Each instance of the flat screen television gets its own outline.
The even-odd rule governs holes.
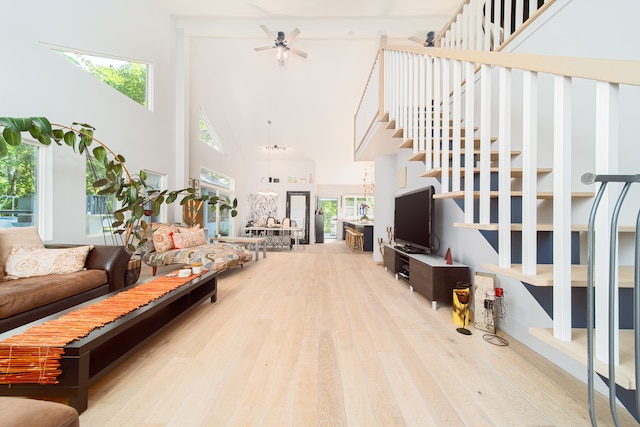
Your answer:
[[[435,205],[433,197],[435,190],[433,186],[429,186],[425,188],[400,195],[395,198],[394,223],[394,238],[400,250],[410,253],[426,253],[430,254],[434,252],[434,211]]]

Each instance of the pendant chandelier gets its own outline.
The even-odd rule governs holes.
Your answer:
[[[268,119],[268,145],[266,146],[267,154],[267,188],[258,192],[259,195],[268,196],[276,196],[279,194],[271,189],[271,184],[273,180],[270,171],[270,155],[271,151],[276,150],[285,150],[285,147],[281,147],[277,145],[271,145],[270,132],[272,122]]]

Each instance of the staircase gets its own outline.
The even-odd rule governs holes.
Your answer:
[[[518,280],[539,302],[553,320],[553,328],[530,327],[528,333],[585,365],[587,360],[585,289],[587,281],[586,254],[586,226],[597,186],[579,183],[583,173],[612,174],[639,173],[640,165],[631,171],[621,154],[629,143],[620,139],[620,97],[633,96],[639,103],[640,63],[635,62],[503,53],[501,49],[518,35],[518,29],[500,27],[483,16],[501,16],[500,8],[483,14],[482,7],[501,8],[505,2],[472,1],[464,3],[439,38],[441,48],[429,48],[389,45],[384,37],[355,117],[355,160],[375,160],[375,156],[411,150],[407,161],[425,165],[420,177],[438,179],[441,190],[434,198],[455,201],[464,212],[464,221],[449,224],[470,233],[482,233],[496,250],[496,262],[472,268],[496,273],[499,278]],[[616,367],[615,378],[621,402],[638,418],[636,409],[630,407],[637,388],[634,365],[631,303],[634,283],[633,248],[640,197],[628,199],[618,228],[620,264],[612,274],[619,287],[614,316],[620,313],[613,332],[614,351],[608,350],[610,224],[616,195],[605,195],[602,204],[606,207],[596,220],[595,273],[595,369],[605,383],[609,382],[609,359]],[[530,20],[518,23],[520,29],[549,9],[552,2],[531,2]],[[584,106],[571,103],[575,100],[589,100],[592,106],[586,114]]]

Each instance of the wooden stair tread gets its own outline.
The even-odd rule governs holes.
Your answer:
[[[420,177],[440,177],[442,173],[442,167],[431,169],[421,174],[420,173]],[[511,178],[517,178],[522,177],[523,172],[523,168],[511,168]],[[553,168],[538,168],[537,173],[542,174],[551,173]],[[490,173],[497,173],[500,169],[497,167],[490,167]],[[481,169],[477,167],[473,170],[475,174],[479,174]],[[465,168],[461,168],[461,176],[465,176]],[[451,166],[449,170],[450,177],[453,173]]]
[[[587,329],[580,329],[576,328],[572,329],[572,340],[567,342],[554,337],[552,328],[536,328],[530,327],[529,333],[540,340],[577,361],[587,366],[587,345],[588,333]],[[620,330],[620,365],[616,366],[615,373],[616,383],[627,390],[634,390],[636,386],[635,382],[633,330]],[[597,359],[594,359],[594,368],[597,373],[609,378],[608,364]]]
[[[497,231],[499,228],[499,224],[495,223],[483,224],[469,223],[471,224],[457,222],[453,224],[454,227],[487,231]],[[571,231],[578,232],[588,232],[588,224],[572,224]],[[539,231],[553,231],[553,224],[550,223],[546,224],[537,224],[536,229]],[[635,226],[620,226],[618,230],[621,233],[631,233],[635,232]],[[511,225],[511,231],[522,231],[522,224],[515,223]]]
[[[426,150],[421,150],[414,154],[410,160],[417,161],[426,161]],[[413,139],[409,138],[402,143],[398,148],[413,148]],[[499,158],[499,151],[493,149],[490,153],[490,160],[494,161]],[[517,156],[521,154],[521,150],[511,150],[509,154],[513,157]],[[475,157],[480,155],[480,150],[474,149],[473,153]],[[449,158],[453,157],[453,153],[450,149],[448,152]],[[412,158],[415,157],[415,159]]]
[[[536,267],[537,275],[529,275],[522,273],[522,265],[518,264],[513,264],[508,268],[502,268],[495,264],[484,264],[483,268],[495,273],[509,277],[534,286],[547,287],[553,286],[553,264],[538,264]],[[587,265],[571,265],[571,282],[572,287],[586,287],[587,281]],[[634,270],[633,266],[619,266],[618,277],[620,288],[633,288],[634,284]]]
[[[434,195],[433,198],[436,199],[460,199],[464,198],[464,191],[455,191],[457,192],[439,193]],[[573,198],[589,198],[594,196],[594,192],[573,192],[572,195]],[[553,200],[553,192],[537,192],[537,199],[548,200]],[[511,197],[522,197],[522,191],[511,191]],[[498,198],[498,191],[490,191],[490,198]],[[479,198],[481,192],[477,191],[474,191],[474,198]]]

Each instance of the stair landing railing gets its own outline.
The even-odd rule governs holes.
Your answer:
[[[494,51],[500,51],[507,45],[522,31],[551,5],[556,0],[490,0],[464,0],[460,5],[450,20],[436,36],[434,40],[435,45],[443,48]]]

